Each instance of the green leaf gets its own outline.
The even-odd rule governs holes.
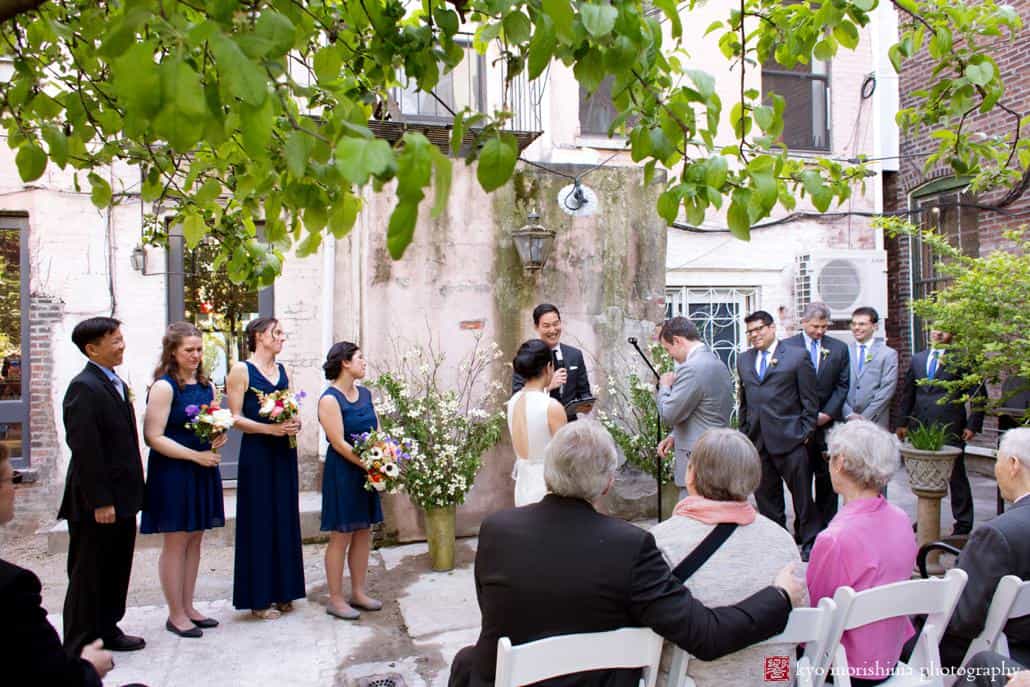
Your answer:
[[[335,159],[335,164],[340,173],[349,181],[355,185],[362,186],[367,182],[369,175],[379,175],[384,173],[392,163],[394,158],[392,150],[387,142],[381,139],[369,139],[350,137],[345,137],[337,144]]]
[[[603,37],[611,33],[618,15],[618,10],[610,5],[599,5],[583,2],[580,5],[580,17],[585,29],[593,36],[597,38]]]
[[[971,82],[979,86],[985,86],[989,84],[994,77],[994,66],[989,62],[982,62],[978,64],[970,64],[966,66],[964,73],[965,77]]]
[[[686,70],[686,73],[697,88],[698,92],[706,99],[711,97],[715,92],[715,79],[709,74],[702,70]]]
[[[260,15],[255,26],[255,34],[264,40],[268,47],[265,56],[276,58],[283,56],[293,47],[296,31],[294,24],[285,16],[272,10],[265,10]]]
[[[208,232],[208,228],[202,217],[198,214],[188,214],[184,219],[182,225],[183,235],[186,241],[188,248],[193,249],[201,242]]]
[[[335,238],[342,239],[350,232],[354,225],[363,203],[361,198],[345,190],[342,200],[336,203],[329,215],[329,228]]]
[[[567,38],[572,38],[572,26],[575,16],[568,0],[542,0],[542,8],[544,13],[553,21],[555,28],[557,34]]]
[[[532,26],[528,17],[520,11],[516,10],[504,17],[503,22],[503,28],[506,37],[510,43],[514,43],[521,44],[529,40]]]
[[[452,161],[436,147],[432,145],[431,150],[433,166],[434,194],[434,204],[430,214],[432,218],[437,219],[442,215],[446,207],[450,193],[452,178]]]
[[[841,45],[849,49],[854,50],[859,45],[859,33],[857,27],[851,22],[847,20],[843,20],[838,25],[833,28],[833,35]]]
[[[268,76],[250,59],[244,54],[237,43],[223,34],[219,33],[213,36],[210,44],[215,56],[219,73],[233,95],[251,106],[257,107],[263,104],[268,96]]]
[[[720,191],[725,183],[728,175],[728,162],[726,158],[722,156],[715,156],[708,160],[705,167],[705,184],[708,186]]]
[[[343,60],[340,50],[335,46],[329,46],[321,49],[315,54],[313,61],[313,67],[317,80],[321,83],[332,83],[340,78]]]
[[[444,32],[447,36],[452,36],[458,32],[460,28],[459,18],[457,13],[442,7],[438,7],[433,10],[433,17],[436,23]]]
[[[68,139],[60,128],[48,124],[42,128],[42,137],[47,142],[49,156],[51,160],[61,168],[66,166],[68,159]]]
[[[418,207],[418,202],[400,201],[390,216],[387,233],[387,248],[392,258],[398,260],[402,258],[405,250],[412,240],[417,219]]]
[[[296,129],[287,138],[284,148],[284,154],[289,172],[293,176],[299,178],[304,176],[314,142],[312,137]]]
[[[728,223],[731,234],[738,239],[746,241],[750,239],[750,231],[751,225],[748,210],[748,196],[743,195],[738,188],[733,195],[727,214]]]
[[[605,69],[602,56],[597,50],[591,49],[577,61],[573,69],[574,76],[581,86],[589,93],[594,93],[600,85],[605,76]]]
[[[479,153],[477,169],[477,179],[484,190],[490,192],[499,188],[509,180],[514,170],[517,157],[517,144],[513,136],[509,134],[501,134],[488,139]]]
[[[763,105],[754,107],[752,113],[755,122],[763,131],[768,132],[773,125],[774,117],[774,112],[772,107]]]
[[[765,171],[761,172],[751,172],[752,185],[754,190],[753,199],[756,199],[763,215],[768,213],[775,205],[778,197],[778,190],[776,181],[771,171]]]
[[[674,39],[678,39],[682,37],[682,23],[680,18],[679,9],[675,0],[654,0],[654,6],[662,10],[671,27],[671,35]]]
[[[659,196],[657,203],[657,212],[665,221],[669,225],[673,224],[677,219],[681,202],[681,190],[679,185],[668,189]]]
[[[859,9],[866,12],[873,10],[877,4],[877,0],[851,0],[853,5]]]
[[[220,183],[214,179],[207,179],[204,183],[193,197],[194,202],[203,205],[215,200],[222,193],[222,187]]]
[[[240,112],[243,146],[250,155],[256,158],[263,158],[267,156],[268,148],[276,122],[275,101],[268,97],[262,106],[252,107],[245,104],[241,105]]]
[[[528,74],[530,81],[540,76],[550,63],[557,41],[552,22],[544,15],[538,22],[537,27],[529,44]]]
[[[815,44],[813,51],[813,56],[817,59],[823,61],[828,61],[832,59],[836,52],[836,42],[830,37],[826,37]]]
[[[15,158],[16,164],[21,178],[23,182],[31,182],[41,177],[45,170],[47,163],[47,154],[37,145],[30,143],[19,148]]]
[[[297,250],[297,256],[302,258],[316,254],[322,242],[322,235],[321,231],[309,231],[298,245]]]

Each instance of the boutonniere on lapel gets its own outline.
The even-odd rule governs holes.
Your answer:
[[[778,364],[778,359],[774,357],[770,359],[770,366],[774,367]]]
[[[820,351],[820,355],[822,359],[823,359],[827,358],[830,354],[830,350],[826,348],[821,348]]]
[[[127,384],[123,383],[125,388],[127,401],[131,404],[134,404],[135,399],[135,395],[133,389]]]
[[[873,358],[872,352],[868,351],[865,356],[864,361],[864,363],[868,363],[872,362]]]

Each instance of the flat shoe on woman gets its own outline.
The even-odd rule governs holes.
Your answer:
[[[185,630],[181,630],[174,625],[169,618],[166,622],[166,629],[170,632],[184,638],[198,638],[203,636],[202,630],[197,627],[191,627]]]
[[[219,625],[219,621],[212,618],[205,617],[198,619],[191,619],[191,621],[195,626],[199,628],[208,629],[216,627]]]
[[[360,613],[352,608],[350,611],[340,611],[331,606],[326,608],[326,613],[337,618],[347,620],[355,620],[360,618]]]
[[[374,599],[370,599],[368,603],[364,604],[353,600],[349,601],[350,605],[355,608],[367,611],[377,611],[382,609],[383,605],[381,601]]]

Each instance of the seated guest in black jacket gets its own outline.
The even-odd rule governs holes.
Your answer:
[[[98,640],[84,647],[79,658],[71,658],[66,654],[56,631],[46,618],[46,612],[41,605],[41,587],[39,579],[31,572],[0,559],[0,607],[3,621],[0,625],[0,683],[14,685],[45,685],[49,687],[79,686],[100,687],[102,678],[113,666],[110,653],[102,649],[102,643]],[[14,473],[5,448],[0,444],[0,526],[10,522],[14,515]]]
[[[995,467],[998,487],[1003,497],[1013,503],[1006,512],[974,530],[959,557],[957,565],[968,573],[968,580],[940,644],[942,665],[959,666],[971,641],[983,630],[988,609],[999,581],[1003,576],[1013,574],[1030,581],[1030,427],[1009,430],[1001,440]],[[1011,656],[1025,665],[1030,665],[1030,616],[1010,620],[1005,628]]]
[[[674,578],[649,532],[627,522],[597,513],[591,502],[611,488],[616,466],[616,448],[609,434],[594,420],[581,420],[559,429],[545,451],[545,480],[550,492],[538,503],[494,513],[482,523],[475,565],[475,580],[483,627],[477,644],[460,650],[451,667],[450,687],[483,686],[494,684],[497,640],[506,636],[516,645],[558,635],[607,631],[625,627],[648,627],[702,660],[712,660],[779,633],[784,627],[793,604],[801,602],[803,590],[790,565],[779,573],[774,583],[736,605],[711,609],[692,598],[690,591]],[[583,687],[636,685],[640,670],[612,670],[553,679],[545,684]]]

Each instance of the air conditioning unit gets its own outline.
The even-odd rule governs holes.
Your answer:
[[[810,251],[796,257],[795,297],[796,311],[798,319],[807,304],[813,301],[821,301],[830,306],[832,320],[848,320],[856,307],[868,306],[876,309],[881,318],[885,318],[887,307],[886,276],[886,252],[878,250],[822,249]]]

